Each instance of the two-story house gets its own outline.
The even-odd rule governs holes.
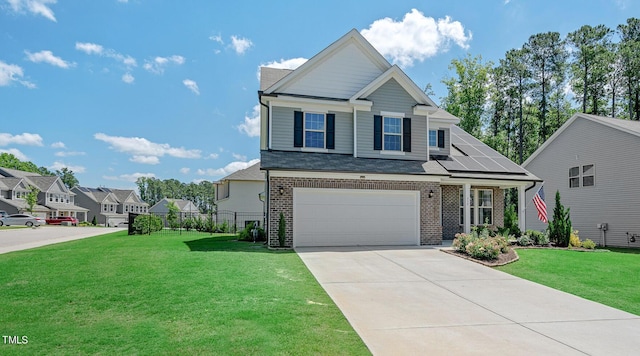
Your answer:
[[[295,70],[261,68],[259,99],[261,107],[261,169],[265,171],[268,239],[270,246],[278,246],[278,224],[281,213],[286,223],[286,245],[294,247],[307,246],[374,245],[417,245],[440,244],[443,239],[452,239],[456,232],[469,232],[472,225],[503,226],[504,188],[518,188],[520,216],[524,216],[524,191],[539,179],[456,126],[459,119],[441,109],[396,65],[392,65],[356,30],[352,30]],[[519,223],[524,229],[524,218]]]
[[[135,191],[123,189],[115,189],[103,187],[93,188],[76,186],[72,190],[76,193],[78,202],[83,206],[88,208],[87,221],[93,221],[94,216],[97,224],[108,226],[116,226],[121,223],[128,221],[128,213],[134,213],[141,214],[148,213],[149,205],[140,198]]]
[[[26,185],[37,188],[38,192],[37,204],[46,207],[48,210],[39,209],[38,214],[40,215],[44,214],[44,217],[69,216],[76,217],[83,221],[82,216],[89,210],[75,204],[75,194],[63,183],[61,178],[57,176],[45,176],[34,173],[1,167],[0,170],[0,175],[5,177],[22,178]],[[27,196],[23,193],[22,199]]]
[[[0,176],[0,210],[4,210],[9,214],[15,214],[27,212],[29,208],[26,198],[29,193],[31,188],[24,178],[8,177]],[[49,216],[50,209],[37,203],[33,208],[33,215],[45,218]]]
[[[214,183],[215,189],[215,202],[218,212],[226,211],[227,212],[237,212],[258,214],[262,214],[264,209],[263,202],[259,199],[264,190],[265,174],[260,169],[260,164],[259,162],[247,168],[236,171]]]

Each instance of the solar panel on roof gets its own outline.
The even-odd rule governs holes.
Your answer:
[[[475,157],[475,159],[485,167],[486,167],[488,171],[499,172],[508,172],[508,170],[503,166],[498,163],[493,159],[489,157]]]
[[[458,156],[460,157],[455,157],[454,159],[459,162],[463,165],[465,166],[467,171],[479,171],[484,172],[489,170],[473,158],[472,157]]]

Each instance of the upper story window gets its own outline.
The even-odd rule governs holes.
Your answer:
[[[595,169],[593,164],[586,165],[573,167],[569,168],[569,188],[577,188],[581,186],[585,187],[594,186],[595,182]]]
[[[402,145],[402,127],[400,118],[388,117],[384,117],[383,131],[384,139],[383,149],[393,151],[401,151]]]
[[[318,113],[305,113],[304,127],[305,133],[304,147],[317,148],[325,148],[325,115]]]
[[[405,115],[401,113],[384,113],[383,111],[382,115],[374,115],[374,150],[393,152],[411,152],[411,118],[401,118]]]
[[[430,149],[431,148],[444,148],[445,146],[445,130],[439,129],[435,130],[429,130],[428,141]]]
[[[325,113],[310,112],[294,111],[294,147],[307,148],[315,150],[335,149],[335,114],[330,113],[324,114]]]

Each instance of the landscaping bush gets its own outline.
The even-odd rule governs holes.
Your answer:
[[[457,251],[466,253],[466,248],[469,243],[473,240],[477,238],[470,234],[461,233],[457,233],[459,234],[456,234],[454,239],[452,243],[452,247]]]
[[[286,228],[286,222],[283,213],[281,212],[279,216],[278,233],[278,238],[280,248],[285,246]]]
[[[540,231],[534,230],[526,230],[525,233],[530,238],[531,242],[535,245],[539,245],[541,246],[548,245],[549,241],[549,239],[546,233]]]
[[[244,229],[239,232],[238,237],[239,240],[250,241],[254,241],[253,232],[254,227],[254,223],[250,223],[246,225]],[[264,231],[265,230],[260,227],[258,227],[258,235],[256,239],[256,241],[265,241],[266,239],[266,235]]]
[[[518,225],[518,217],[516,213],[515,206],[511,204],[507,206],[504,212],[504,228],[508,230],[507,233],[499,231],[502,236],[514,235],[512,236],[518,237],[522,234]]]
[[[135,218],[133,225],[134,230],[136,234],[150,234],[150,233],[162,230],[163,226],[163,220],[159,216],[151,215],[140,215]]]
[[[188,218],[184,220],[182,225],[185,230],[189,231],[195,228],[195,219],[193,218]]]
[[[91,222],[91,225],[95,226],[97,225],[97,221],[96,216],[94,216]]]
[[[586,249],[594,249],[596,246],[595,242],[589,239],[586,239],[586,240],[582,242],[582,247]]]
[[[498,245],[499,248],[501,253],[507,253],[509,250],[510,246],[508,237],[498,235],[498,236],[493,237],[492,239],[494,239]]]
[[[548,231],[550,240],[554,242],[561,247],[567,247],[569,244],[570,237],[572,230],[572,226],[569,211],[569,207],[565,209],[560,200],[560,194],[557,190],[555,200],[555,206],[552,220],[549,221]]]
[[[478,259],[485,260],[489,260],[496,259],[500,253],[501,249],[495,238],[477,238],[470,242],[466,247],[466,252],[472,257]]]
[[[534,244],[534,243],[533,239],[526,233],[517,238],[517,244],[520,246],[529,246]]]
[[[570,234],[569,243],[569,247],[581,247],[582,244],[578,235],[578,230],[573,230]]]

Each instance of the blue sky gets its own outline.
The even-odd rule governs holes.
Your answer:
[[[294,68],[355,27],[392,63],[397,63],[421,87],[432,83],[437,104],[446,92],[440,80],[452,74],[447,67],[453,58],[463,58],[467,52],[495,62],[509,49],[518,48],[533,34],[556,30],[563,36],[585,24],[604,24],[614,29],[631,17],[640,17],[640,2],[624,0],[549,1],[545,0],[349,1],[271,1],[31,0],[0,0],[0,150],[53,170],[69,167],[83,185],[133,188],[137,177],[175,178],[183,182],[215,181],[259,159],[257,99],[259,65]]]

